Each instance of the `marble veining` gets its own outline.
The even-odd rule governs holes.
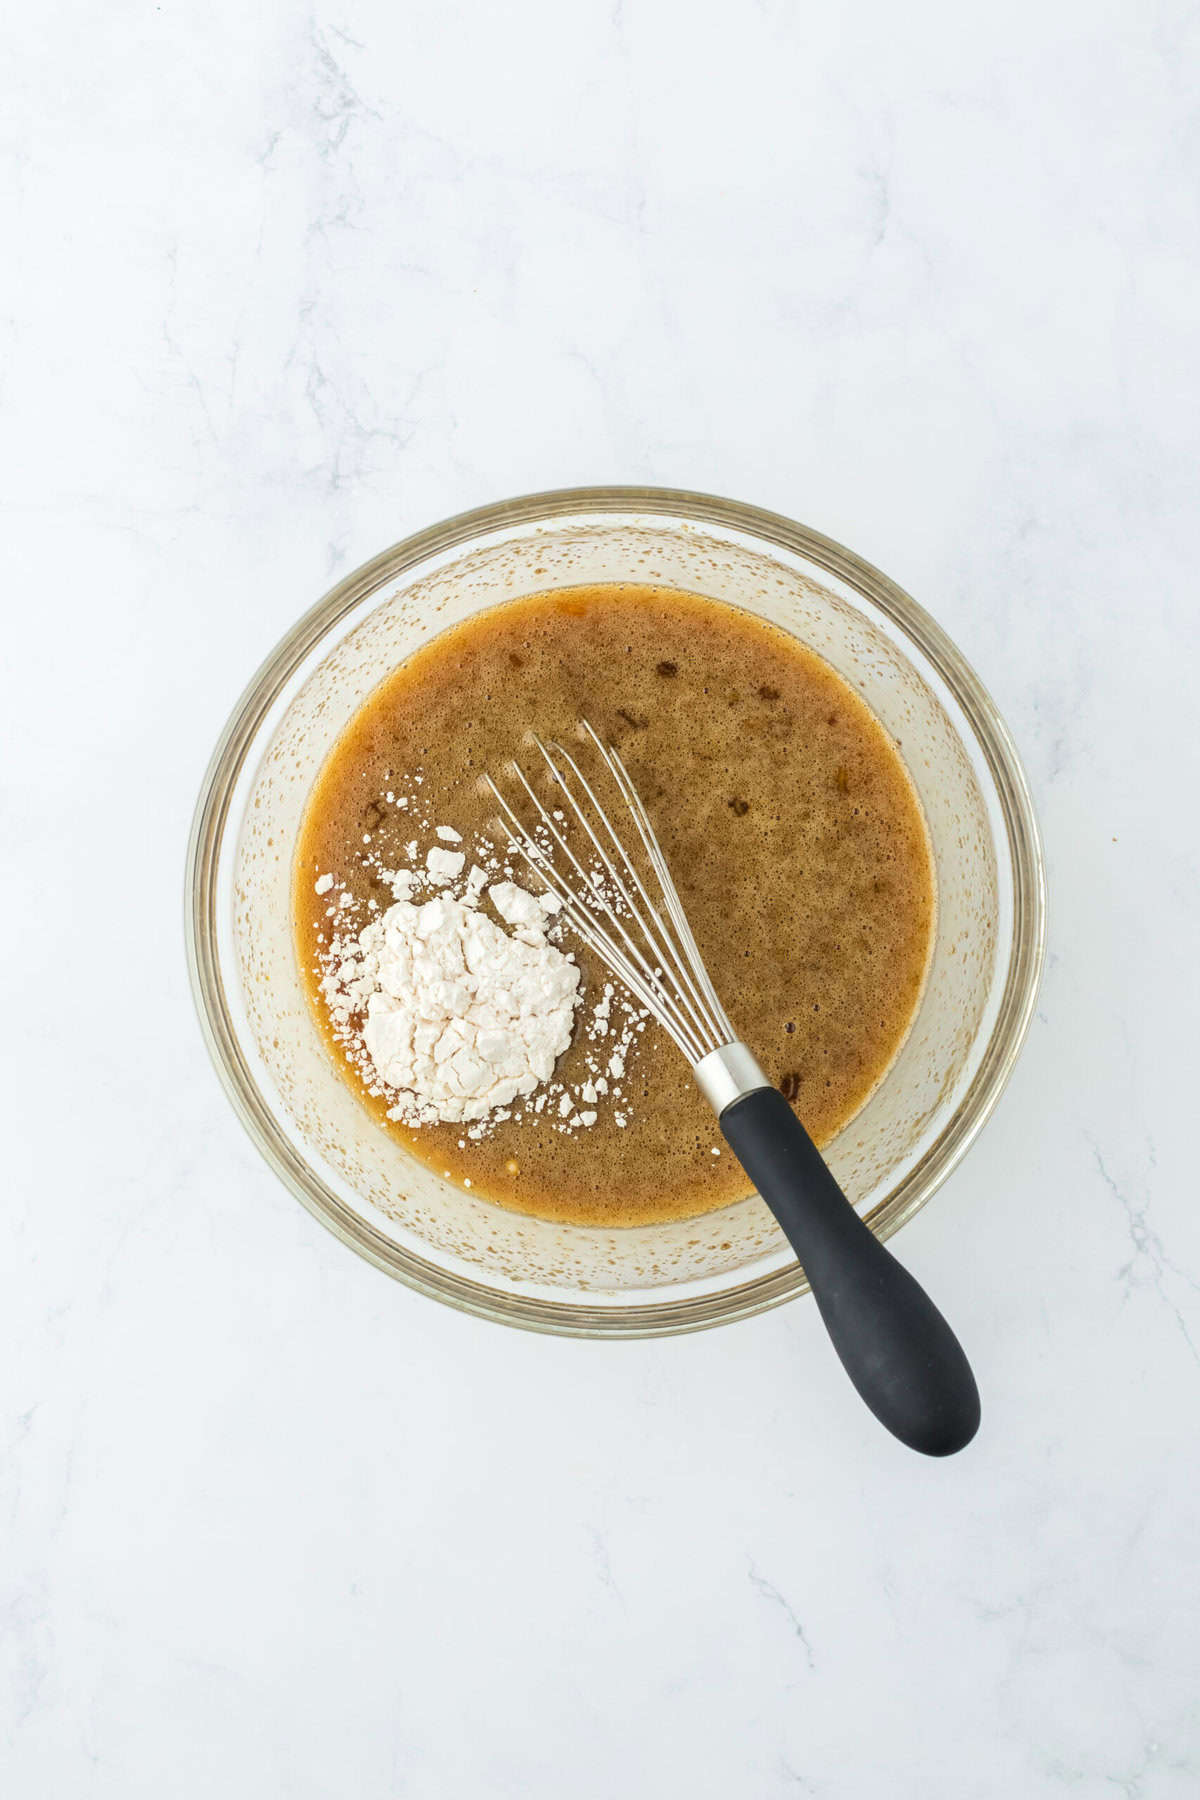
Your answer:
[[[1022,0],[987,12],[937,0],[830,7],[537,0],[89,6],[53,0],[7,19],[0,154],[4,614],[5,1186],[0,1263],[0,1790],[6,1797],[609,1800],[614,1793],[765,1800],[1192,1800],[1199,1786],[1200,1228],[1193,1142],[1197,975],[1196,295],[1200,261],[1197,14],[1180,0]],[[609,1345],[525,1337],[437,1307],[382,1277],[324,1233],[257,1160],[215,1082],[191,1011],[178,918],[189,811],[215,738],[249,675],[303,608],[376,550],[454,512],[522,491],[607,481],[695,487],[778,509],[853,547],[931,608],[991,687],[1025,757],[1047,842],[1051,944],[1036,1022],[1009,1090],[978,1145],[897,1246],[956,1320],[985,1396],[980,1440],[951,1465],[921,1464],[887,1440],[846,1390],[808,1302],[700,1337]]]

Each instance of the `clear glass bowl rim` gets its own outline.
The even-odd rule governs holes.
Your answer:
[[[430,558],[502,529],[580,514],[657,514],[741,532],[800,556],[849,584],[881,611],[936,669],[967,719],[992,777],[1006,828],[1013,883],[1013,923],[1007,980],[979,1068],[961,1102],[925,1155],[867,1217],[872,1229],[885,1240],[916,1214],[957,1166],[995,1108],[1021,1050],[1036,1004],[1045,948],[1046,898],[1044,857],[1031,793],[1015,744],[990,695],[960,651],[928,612],[885,575],[844,546],[779,514],[716,496],[675,489],[605,486],[551,491],[513,498],[456,515],[400,541],[348,575],[297,621],[260,666],[233,709],[204,775],[186,855],[185,926],[189,976],[203,1034],[220,1082],[254,1144],[291,1192],[337,1237],[383,1271],[428,1296],[492,1321],[555,1334],[589,1338],[675,1335],[753,1316],[808,1291],[798,1264],[714,1293],[616,1307],[595,1304],[587,1294],[556,1300],[509,1294],[445,1270],[397,1244],[344,1204],[307,1164],[278,1124],[241,1051],[225,989],[217,942],[218,866],[233,795],[260,726],[293,673],[331,629],[372,590]]]

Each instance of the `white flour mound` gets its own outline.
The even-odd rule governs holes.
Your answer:
[[[544,934],[545,913],[534,897],[506,882],[488,890],[500,913],[520,928],[511,936],[471,904],[443,895],[419,905],[402,898],[353,938],[343,942],[322,984],[335,1023],[363,1013],[362,1041],[379,1082],[400,1096],[390,1115],[409,1124],[477,1121],[550,1080],[557,1059],[570,1044],[580,976],[576,963],[549,943]]]

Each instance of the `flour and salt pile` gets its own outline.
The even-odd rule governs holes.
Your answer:
[[[391,808],[401,829],[419,834],[382,842],[372,826],[354,858],[373,892],[317,872],[313,890],[326,904],[327,935],[316,972],[335,1040],[370,1094],[384,1101],[389,1118],[407,1127],[458,1126],[460,1151],[510,1121],[525,1122],[541,1136],[587,1132],[607,1110],[619,1130],[632,1122],[629,1061],[637,1058],[650,1015],[621,989],[604,979],[587,995],[578,963],[562,942],[567,934],[561,902],[551,893],[534,895],[516,883],[511,860],[484,834],[467,843],[457,829],[436,821],[420,792],[424,777],[416,772],[404,791],[387,790],[376,809]],[[569,1075],[556,1067],[569,1049]]]
[[[550,895],[538,898],[506,880],[487,885],[486,871],[473,867],[461,900],[441,891],[419,904],[411,898],[414,876],[404,872],[392,878],[395,903],[353,935],[338,937],[321,986],[335,1027],[346,1034],[357,1017],[363,1050],[378,1084],[398,1096],[389,1116],[410,1125],[483,1121],[550,1082],[556,1062],[570,1044],[581,976],[575,961],[550,942],[545,931],[559,903]],[[465,863],[464,853],[434,848],[427,854],[425,881],[441,888],[456,879]],[[478,907],[483,893],[513,932],[505,931]],[[460,841],[448,828],[438,828],[442,841]]]

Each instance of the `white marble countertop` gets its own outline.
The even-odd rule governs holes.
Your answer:
[[[3,77],[4,383],[6,1077],[0,1578],[0,1788],[7,1797],[610,1800],[611,1795],[866,1800],[1191,1800],[1200,1785],[1200,1227],[1195,1152],[1197,503],[1197,20],[1183,0],[1027,0],[1002,8],[619,0],[120,5],[24,7]],[[781,510],[855,547],[934,610],[990,684],[1026,755],[1048,846],[1053,930],[1038,1019],[1011,1087],[979,1146],[899,1243],[970,1344],[986,1402],[978,1443],[947,1465],[902,1452],[853,1401],[808,1302],[701,1337],[620,1346],[541,1340],[454,1315],[378,1275],[323,1232],[261,1164],[217,1089],[190,1009],[179,920],[185,830],[210,747],[244,679],[297,614],[354,564],[430,521],[507,494],[602,480],[699,487]]]

